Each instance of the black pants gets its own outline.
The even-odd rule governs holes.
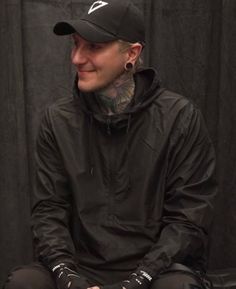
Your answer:
[[[46,268],[39,264],[31,264],[33,265],[26,266],[13,270],[11,274],[10,274],[6,283],[4,289],[56,289],[56,286],[51,274]],[[210,285],[204,284],[204,280],[190,270],[186,266],[175,264],[165,272],[159,275],[159,277],[152,282],[151,289],[206,289],[211,288]],[[90,284],[93,285],[100,285],[98,284]]]

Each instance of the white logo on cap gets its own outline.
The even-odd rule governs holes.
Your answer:
[[[88,12],[88,14],[92,13],[93,12],[98,9],[99,9],[104,6],[108,5],[108,3],[103,1],[97,1],[93,3]]]

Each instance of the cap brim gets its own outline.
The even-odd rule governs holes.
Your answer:
[[[75,33],[77,33],[83,38],[86,40],[91,42],[95,42],[99,43],[113,41],[117,39],[115,35],[108,33],[97,26],[85,20],[79,19],[81,20],[72,20],[60,22],[56,23],[53,30],[56,35],[67,35]]]

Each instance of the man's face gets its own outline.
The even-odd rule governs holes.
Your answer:
[[[78,80],[78,88],[82,91],[87,92],[96,91],[105,88],[115,80],[119,76],[124,72],[124,66],[128,59],[128,54],[126,51],[122,51],[119,42],[117,41],[105,43],[92,43],[87,41],[81,37],[77,34],[73,34],[74,46],[72,50],[71,56],[72,62],[76,67],[79,79]]]

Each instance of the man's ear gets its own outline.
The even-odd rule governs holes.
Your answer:
[[[128,52],[128,61],[134,63],[135,63],[138,58],[140,55],[142,51],[142,47],[143,48],[141,44],[137,42],[137,43],[132,44],[129,48],[127,52]]]

